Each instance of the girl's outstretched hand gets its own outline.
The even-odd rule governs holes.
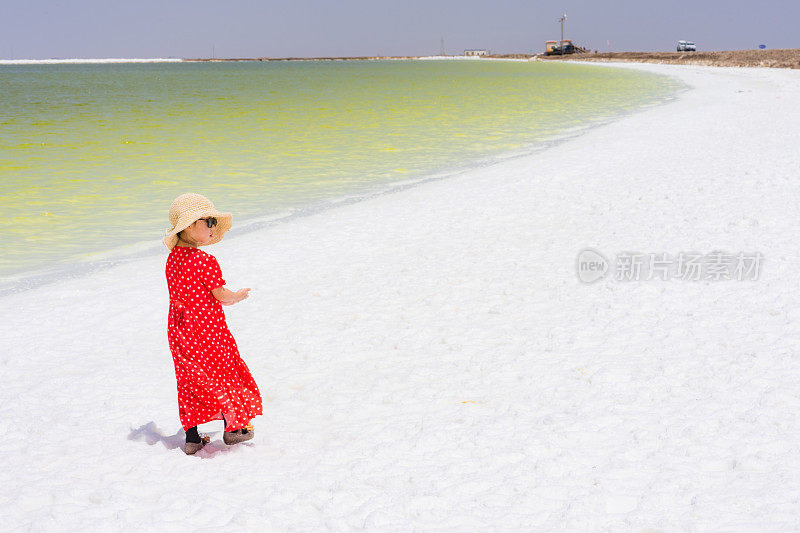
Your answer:
[[[248,288],[244,288],[237,291],[234,294],[237,298],[234,303],[236,303],[245,299],[249,297],[249,291],[252,289]]]
[[[250,288],[241,289],[235,292],[231,291],[224,287],[219,287],[211,291],[213,296],[223,305],[232,305],[246,299],[249,295]]]

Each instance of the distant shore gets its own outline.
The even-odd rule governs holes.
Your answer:
[[[542,54],[493,54],[482,58],[459,56],[369,56],[347,57],[271,57],[223,59],[213,58],[184,59],[184,61],[331,61],[395,59],[517,59],[533,61],[543,60],[548,61],[559,60],[586,61],[626,61],[638,63],[660,63],[674,65],[698,65],[720,67],[760,67],[783,68],[800,68],[800,48],[776,50],[735,50],[708,52],[611,52],[546,56]]]
[[[240,61],[334,61],[357,60],[384,60],[407,59],[419,59],[423,56],[350,56],[332,57],[280,57],[276,58],[272,57],[240,58],[184,58],[183,61],[188,62],[222,62],[231,61],[235,62]]]
[[[558,55],[546,56],[542,54],[493,54],[482,58],[459,56],[365,56],[343,57],[297,57],[275,58],[268,57],[254,58],[208,58],[184,59],[184,61],[195,62],[246,61],[294,61],[298,60],[317,61],[356,60],[430,59],[498,59],[543,60],[607,61],[671,64],[688,64],[708,66],[743,67],[800,68],[800,49],[777,49],[775,50],[747,50],[696,52],[616,52],[571,54],[563,56]]]
[[[44,64],[113,63],[184,62],[305,61],[400,60],[424,59],[457,60],[509,59],[535,61],[541,60],[550,61],[572,61],[625,62],[737,67],[800,68],[800,49],[776,49],[772,50],[745,50],[694,52],[620,52],[586,53],[547,56],[542,53],[536,54],[523,53],[495,54],[483,57],[454,55],[436,56],[379,56],[279,57],[227,58],[149,58],[77,59],[34,59],[0,60],[0,65],[25,64]]]
[[[530,60],[565,60],[588,61],[619,61],[645,63],[676,64],[687,64],[709,66],[742,67],[800,68],[800,49],[776,49],[774,50],[746,50],[695,52],[622,52],[588,53],[546,56],[542,54],[493,54],[482,58],[459,56],[364,56],[342,57],[294,57],[274,58],[270,57],[250,58],[187,58],[183,61],[194,62],[255,61],[295,61],[299,60],[316,61],[359,60],[433,59],[507,59]]]

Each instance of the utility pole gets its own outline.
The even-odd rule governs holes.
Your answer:
[[[562,14],[564,15],[559,19],[559,21],[561,25],[561,40],[559,44],[560,48],[560,52],[563,57],[564,53],[564,23],[566,20],[566,14]]]
[[[444,56],[446,55],[445,48],[444,39],[442,35],[441,40],[441,55]]]
[[[212,43],[212,59],[216,58],[215,57],[215,47]],[[562,32],[563,34],[563,29]]]

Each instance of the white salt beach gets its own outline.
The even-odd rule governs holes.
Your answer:
[[[153,530],[237,528],[284,531],[511,531],[775,531],[800,529],[800,369],[798,365],[800,232],[800,70],[613,64],[673,76],[688,85],[674,100],[630,114],[538,152],[247,232],[233,229],[221,243],[204,249],[218,258],[229,288],[252,287],[250,299],[225,309],[229,326],[264,398],[264,415],[254,419],[255,439],[230,448],[223,443],[221,422],[200,426],[213,440],[195,456],[184,455],[172,360],[166,338],[168,299],[164,271],[166,252],[0,297],[1,434],[0,519],[4,530]],[[758,280],[616,280],[613,275],[588,285],[576,276],[576,256],[587,247],[611,257],[620,253],[762,253]]]
[[[57,64],[97,64],[120,63],[149,63],[180,62],[184,60],[180,58],[53,58],[51,59],[0,59],[0,65],[34,65]]]

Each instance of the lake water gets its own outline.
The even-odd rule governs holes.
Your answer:
[[[631,70],[549,62],[400,60],[381,61],[14,65],[0,66],[0,210],[7,221],[0,252],[0,277],[98,257],[100,252],[126,245],[158,244],[169,224],[167,214],[172,199],[185,191],[207,195],[222,210],[234,213],[234,227],[255,219],[390,186],[479,163],[501,154],[529,150],[561,134],[670,97],[678,86],[668,78]]]

